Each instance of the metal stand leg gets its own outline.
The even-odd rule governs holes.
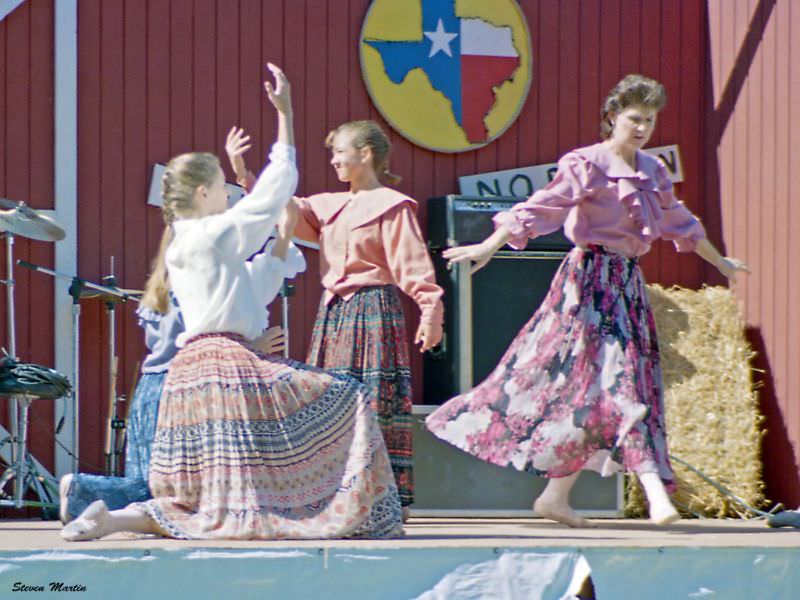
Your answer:
[[[12,441],[16,448],[14,461],[7,468],[0,479],[0,506],[11,506],[16,508],[29,507],[39,507],[45,509],[57,509],[58,504],[55,500],[58,496],[56,481],[40,473],[27,449],[27,437],[30,405],[34,396],[13,396],[19,408],[19,420],[16,427],[19,434]],[[35,494],[39,500],[25,500],[24,495],[30,488]],[[10,482],[14,482],[14,489],[11,495],[5,494],[5,486]]]
[[[79,382],[80,377],[79,372],[80,340],[80,314],[81,310],[80,299],[84,286],[84,281],[78,278],[73,278],[69,291],[73,299],[72,310],[73,342],[73,367],[72,390],[72,443],[73,473],[77,473],[79,466]]]
[[[279,293],[282,300],[282,325],[284,332],[284,357],[288,358],[290,350],[289,343],[290,343],[289,328],[289,308],[288,297],[294,294],[295,289],[294,285],[288,284],[285,280]]]
[[[4,235],[6,240],[6,279],[2,282],[6,284],[7,298],[7,353],[12,359],[16,359],[15,312],[15,289],[14,266],[14,234],[7,230]],[[10,435],[9,440],[16,440],[19,435],[17,427],[19,409],[15,398],[9,397],[9,413]],[[17,461],[17,453],[16,444],[11,444],[12,462]],[[15,494],[18,486],[15,481]]]
[[[79,370],[80,342],[79,336],[80,328],[80,299],[85,288],[90,288],[120,299],[120,301],[126,301],[133,297],[118,289],[95,284],[79,278],[45,268],[26,261],[16,261],[19,265],[60,278],[72,280],[68,291],[73,298],[72,313],[73,358],[72,389],[72,444],[73,472],[77,472],[79,464],[79,426],[80,418],[79,403],[80,393]]]

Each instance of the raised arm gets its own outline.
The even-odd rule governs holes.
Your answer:
[[[282,70],[272,63],[268,63],[267,67],[272,73],[275,79],[274,84],[268,80],[264,82],[264,88],[268,96],[270,101],[275,107],[278,113],[278,131],[277,142],[287,144],[285,145],[294,146],[293,118],[291,98],[291,90],[288,80]]]
[[[255,176],[247,168],[244,159],[244,155],[251,147],[250,136],[245,134],[242,128],[234,126],[229,131],[226,138],[225,150],[234,173],[236,177],[236,182],[248,191],[251,189],[255,181]]]
[[[269,100],[276,110],[278,118],[278,132],[276,142],[271,149],[268,165],[262,171],[249,194],[212,222],[209,226],[218,232],[220,250],[234,256],[247,257],[257,252],[262,245],[265,234],[273,228],[284,208],[291,198],[297,186],[297,170],[295,164],[295,155],[290,84],[284,73],[271,62],[268,67],[274,76],[275,82],[265,82],[264,86]],[[231,143],[240,148],[247,143],[234,132],[231,136]]]

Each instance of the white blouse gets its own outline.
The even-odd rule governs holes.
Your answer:
[[[298,267],[296,247],[288,253],[286,262],[271,256],[269,252],[257,255],[251,262],[246,259],[259,251],[277,222],[279,215],[294,193],[298,179],[295,163],[295,147],[276,142],[271,149],[268,166],[263,170],[251,192],[223,213],[192,219],[179,219],[174,222],[175,236],[166,253],[166,262],[171,288],[181,308],[186,329],[177,339],[177,346],[182,347],[188,339],[204,333],[226,332],[239,334],[248,339],[255,339],[268,325],[267,303],[273,299],[280,287],[284,276],[293,276],[292,270]]]

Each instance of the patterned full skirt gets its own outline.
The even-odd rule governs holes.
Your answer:
[[[173,358],[164,387],[151,459],[149,483],[154,499],[138,505],[153,518],[164,535],[177,538],[212,539],[300,539],[354,537],[392,537],[402,534],[401,509],[386,451],[367,390],[355,380],[331,374],[276,355],[265,355],[251,348],[241,337],[227,334],[214,334],[195,337]]]
[[[541,306],[516,337],[492,373],[475,388],[446,402],[428,417],[425,425],[438,437],[483,460],[546,477],[563,477],[586,468],[608,475],[622,468],[631,472],[656,472],[670,489],[674,489],[674,477],[669,461],[665,431],[661,373],[655,326],[638,260],[628,258],[595,245],[586,249],[574,248],[563,261]]]
[[[362,288],[346,301],[337,296],[330,304],[320,301],[307,362],[335,373],[356,378],[368,387],[376,402],[376,410],[403,507],[413,503],[413,449],[411,372],[407,330],[397,287],[388,285]]]

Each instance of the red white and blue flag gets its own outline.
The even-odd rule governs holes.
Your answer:
[[[496,101],[494,89],[511,78],[520,64],[520,55],[515,47],[511,27],[493,25],[483,19],[456,17],[453,0],[422,0],[422,38],[418,41],[363,40],[368,44],[377,49],[382,58],[387,75],[392,82],[400,84],[411,70],[419,68],[426,74],[433,88],[442,93],[452,104],[453,115],[471,143],[485,142],[490,136],[484,120]]]

